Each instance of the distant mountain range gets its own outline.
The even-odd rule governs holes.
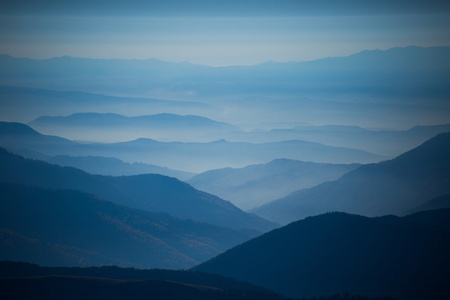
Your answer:
[[[176,140],[180,141],[185,140],[189,141],[198,139],[207,134],[213,134],[217,136],[222,132],[239,130],[238,127],[223,122],[219,122],[203,117],[192,115],[187,115],[163,114],[128,117],[118,114],[82,113],[78,113],[65,117],[52,117],[46,116],[40,117],[28,123],[32,128],[46,134],[62,136],[74,140],[85,140],[101,142],[114,142],[127,141],[145,137],[160,140]]]
[[[156,94],[156,89],[186,97],[186,92],[192,90],[204,95],[223,93],[253,93],[260,88],[264,93],[300,91],[322,91],[345,92],[358,90],[376,92],[375,88],[381,89],[376,93],[386,93],[396,87],[396,93],[413,91],[420,92],[429,92],[430,82],[444,85],[448,80],[450,64],[449,55],[450,47],[407,47],[385,50],[364,51],[347,57],[328,58],[307,62],[277,63],[273,62],[252,66],[211,67],[195,65],[187,63],[172,63],[155,60],[110,60],[61,57],[42,60],[36,60],[0,55],[0,62],[2,69],[0,76],[0,84],[5,85],[16,85],[63,90],[74,90],[100,93],[129,94]],[[427,73],[431,78],[417,78],[418,73]],[[399,79],[399,74],[408,79],[406,82]],[[410,87],[411,80],[418,85]],[[110,77],[109,82],[103,80]]]
[[[182,101],[158,99],[130,97],[119,97],[75,91],[48,90],[49,89],[8,86],[0,86],[0,102],[2,109],[0,113],[1,119],[10,121],[29,122],[39,117],[47,115],[57,116],[60,115],[70,115],[75,113],[96,112],[108,112],[126,115],[159,114],[163,113],[184,114],[209,114],[213,113],[218,109],[213,106],[204,103],[192,101]]]
[[[407,130],[368,129],[355,126],[332,125],[314,126],[303,125],[290,128],[283,128],[267,130],[237,131],[222,134],[223,138],[232,141],[239,142],[244,141],[256,143],[270,142],[274,142],[286,140],[302,140],[320,143],[331,146],[346,147],[368,151],[376,154],[390,156],[397,156],[418,146],[427,140],[438,134],[450,131],[450,124],[440,124],[442,125],[415,126]]]
[[[365,127],[408,128],[420,124],[448,124],[449,105],[447,99],[450,77],[450,47],[405,47],[385,50],[366,51],[345,57],[327,58],[308,62],[268,63],[253,66],[213,67],[199,66],[186,63],[171,63],[152,60],[102,60],[66,57],[38,60],[11,57],[6,55],[0,55],[0,84],[4,87],[0,90],[3,120],[27,122],[41,116],[57,116],[88,112],[116,113],[126,115],[147,115],[161,113],[194,114],[234,124],[246,123],[300,121],[313,124],[330,124],[357,125]],[[155,101],[154,99],[171,99],[179,101]],[[36,89],[56,90],[61,92],[44,91]],[[145,97],[151,99],[123,97]]]
[[[177,219],[166,214],[138,210],[114,204],[100,199],[95,196],[72,190],[52,190],[7,183],[0,183],[0,249],[0,260],[12,260],[30,262],[53,266],[74,266],[113,265],[144,268],[186,268],[212,257],[235,245],[248,239],[249,235],[228,229],[194,221]]]
[[[388,214],[403,215],[424,204],[433,198],[450,193],[450,133],[442,133],[424,143],[420,146],[399,156],[394,159],[375,164],[364,165],[346,174],[338,180],[324,183],[312,188],[298,191],[286,197],[264,205],[251,211],[271,221],[285,224],[309,216],[332,211],[341,211],[369,216],[378,216]]]
[[[212,195],[197,190],[189,185],[174,178],[153,174],[117,177],[94,175],[89,174],[74,168],[62,167],[41,161],[27,159],[0,149],[0,160],[2,167],[0,171],[0,182],[14,183],[45,188],[60,189],[71,189],[89,193],[114,203],[152,212],[165,212],[175,217],[210,223],[219,226],[237,229],[243,229],[255,233],[272,229],[275,225],[256,216],[244,212],[230,203]]]
[[[244,243],[194,268],[195,270],[223,275],[266,287],[282,294],[293,297],[328,296],[343,291],[353,294],[372,296],[389,296],[399,300],[448,299],[450,295],[450,209],[444,209],[419,213],[401,218],[392,216],[370,218],[342,213],[331,213],[301,220]]]
[[[160,142],[148,139],[139,139],[128,142],[103,144],[99,143],[78,143],[57,137],[42,135],[22,123],[14,123],[0,122],[0,146],[9,149],[26,149],[52,156],[59,155],[82,156],[101,156],[114,157],[129,162],[140,162],[168,167],[172,169],[194,172],[198,172],[226,167],[240,167],[257,163],[265,163],[274,159],[283,158],[317,162],[334,163],[362,163],[381,161],[384,157],[369,153],[364,151],[340,147],[333,147],[315,143],[298,140],[259,144],[245,143],[234,143],[223,140],[207,143]]]
[[[242,209],[247,210],[288,195],[293,192],[300,189],[312,187],[324,182],[337,179],[346,173],[358,167],[358,164],[349,164],[347,165],[316,163],[284,159],[278,159],[265,164],[252,165],[242,168],[228,168],[208,171],[197,175],[186,181],[196,188],[216,195],[222,198],[230,201],[235,205]]]

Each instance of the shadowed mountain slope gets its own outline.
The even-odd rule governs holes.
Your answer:
[[[309,216],[331,211],[342,211],[370,216],[378,216],[388,214],[395,214],[402,215],[410,212],[432,198],[450,193],[450,133],[443,133],[429,140],[418,147],[391,160],[375,164],[364,165],[348,173],[336,181],[324,183],[310,189],[297,191],[284,198],[267,204],[251,211],[272,221],[287,224],[285,223]]]
[[[166,214],[142,211],[114,204],[81,192],[68,190],[52,190],[5,183],[0,183],[0,210],[1,260],[16,260],[56,266],[83,266],[113,264],[122,266],[170,268],[185,268],[212,257],[235,245],[248,239],[247,235],[232,230],[194,221],[177,219]]]
[[[213,259],[194,268],[196,270],[228,276],[262,286],[283,294],[295,297],[329,295],[342,291],[346,291],[352,294],[362,294],[370,296],[390,296],[396,299],[448,299],[450,295],[450,258],[448,254],[450,250],[450,209],[427,212],[402,218],[391,216],[371,218],[341,213],[330,213],[298,221],[237,246]],[[442,222],[427,222],[437,215]]]
[[[431,210],[446,208],[450,208],[450,194],[446,194],[432,199],[428,201],[422,205],[414,209],[412,210],[416,212],[420,211]]]
[[[166,212],[175,217],[211,223],[219,226],[237,229],[249,229],[261,231],[265,231],[275,228],[273,224],[254,215],[248,214],[237,208],[229,202],[223,200],[215,196],[196,190],[189,185],[174,178],[153,174],[117,177],[94,175],[89,174],[74,168],[57,166],[41,161],[27,159],[0,149],[0,163],[2,167],[0,171],[0,182],[10,182],[46,188],[61,189],[71,189],[78,190],[95,195],[103,199],[119,204],[144,210],[158,212]]]
[[[237,169],[229,168],[208,171],[195,176],[189,180],[187,182],[196,188],[213,194],[230,201],[237,206],[246,210],[256,207],[273,200],[278,199],[300,189],[312,187],[326,181],[334,180],[340,177],[344,174],[360,166],[356,164],[345,165],[333,164],[324,164],[284,159],[277,159],[266,164],[252,165],[242,168]]]

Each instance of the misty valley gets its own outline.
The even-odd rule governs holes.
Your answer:
[[[256,65],[214,67],[156,60],[94,59],[59,57],[39,60],[0,55],[0,292],[5,299],[269,299],[380,300],[450,299],[450,47],[409,47],[364,51],[352,55],[301,62],[268,62]]]

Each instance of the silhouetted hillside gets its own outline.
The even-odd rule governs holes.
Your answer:
[[[348,173],[336,181],[324,183],[313,188],[296,192],[284,198],[267,204],[252,211],[259,215],[275,222],[285,223],[309,216],[331,211],[342,211],[370,216],[378,216],[386,214],[395,214],[402,215],[410,212],[434,197],[450,193],[450,133],[443,133],[427,141],[420,146],[393,159],[376,164],[364,165]]]
[[[0,279],[0,289],[4,297],[8,299],[91,299],[137,299],[182,300],[186,299],[199,300],[215,299],[220,300],[256,300],[260,299],[275,300],[282,300],[287,298],[272,293],[268,293],[249,291],[223,290],[205,286],[190,285],[172,281],[164,281],[151,279],[139,280],[118,280],[101,278],[79,277],[68,277],[52,276],[50,277],[39,277],[17,278]]]
[[[266,164],[252,165],[242,168],[233,169],[229,168],[208,171],[195,176],[187,182],[196,188],[213,194],[230,201],[237,206],[246,210],[256,207],[273,200],[286,196],[299,189],[312,187],[326,181],[337,179],[346,173],[358,167],[357,164],[344,165],[332,164],[323,164],[283,159],[278,159]]]
[[[295,297],[329,295],[344,291],[371,296],[390,296],[396,299],[448,299],[450,295],[450,236],[450,209],[433,211],[402,218],[391,216],[370,218],[342,213],[330,213],[298,221],[237,246],[213,259],[194,268],[200,271],[209,272],[231,277],[266,287],[282,294]],[[428,221],[439,215],[440,224]]]
[[[147,270],[129,269],[114,267],[67,268],[43,267],[26,263],[10,262],[0,262],[0,278],[4,278],[0,284],[0,288],[4,293],[11,292],[12,287],[20,285],[25,290],[24,294],[34,292],[34,297],[41,296],[51,297],[46,290],[42,291],[41,287],[63,282],[77,284],[73,288],[69,285],[64,285],[67,289],[63,296],[75,295],[79,298],[87,299],[107,285],[114,292],[129,291],[122,296],[119,292],[111,295],[112,299],[129,299],[132,294],[134,299],[138,299],[140,291],[145,290],[145,299],[156,291],[159,291],[158,298],[169,295],[173,297],[167,299],[189,299],[190,295],[198,289],[194,299],[202,299],[203,296],[208,295],[210,299],[280,299],[291,299],[276,294],[266,289],[230,278],[217,275],[190,271],[178,271],[154,269]],[[321,299],[326,300],[371,300],[366,296],[354,296],[344,293]],[[82,293],[88,288],[83,283],[89,284],[91,289],[89,294]],[[374,300],[393,300],[390,298],[370,298]],[[185,288],[190,287],[194,290],[181,290],[183,284]],[[119,279],[122,284],[121,288],[116,287]],[[14,295],[19,300],[20,291]],[[93,285],[96,280],[98,285]],[[76,290],[81,286],[81,291]],[[61,286],[56,287],[57,291]],[[207,293],[212,291],[216,293]],[[36,287],[39,282],[40,286]]]
[[[147,269],[125,268],[116,266],[86,267],[47,267],[29,263],[8,261],[0,261],[0,278],[46,276],[65,276],[86,277],[105,278],[123,280],[133,280],[152,279],[176,281],[194,285],[199,285],[215,287],[221,289],[249,290],[260,291],[268,291],[267,289],[247,283],[235,280],[235,279],[212,274],[195,271],[185,270],[151,269]]]
[[[69,189],[78,190],[95,195],[103,199],[119,204],[144,210],[158,212],[165,212],[179,218],[190,219],[236,229],[248,229],[266,231],[275,228],[273,224],[258,217],[244,212],[230,203],[210,194],[196,190],[189,185],[174,178],[153,174],[116,177],[95,175],[91,175],[75,168],[56,166],[41,161],[26,159],[0,149],[0,163],[2,167],[0,171],[0,182],[10,182],[33,186],[56,189]]]
[[[204,223],[177,219],[166,214],[146,212],[117,205],[77,191],[34,188],[14,184],[0,183],[0,210],[1,260],[16,260],[56,266],[83,266],[113,264],[122,266],[172,268],[185,268],[212,257],[235,245],[248,239],[249,235]]]

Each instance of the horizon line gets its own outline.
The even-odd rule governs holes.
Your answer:
[[[56,59],[69,58],[75,59],[96,60],[107,60],[114,61],[112,60],[133,61],[157,61],[165,63],[180,64],[187,64],[199,66],[216,68],[229,67],[248,67],[261,65],[271,63],[281,64],[309,62],[314,61],[331,58],[338,58],[347,57],[368,51],[387,51],[392,49],[407,48],[431,48],[446,47],[450,47],[445,45],[433,46],[424,46],[411,45],[407,46],[403,46],[391,47],[384,49],[377,48],[371,49],[366,49],[358,51],[348,55],[334,56],[328,56],[314,59],[298,61],[294,60],[284,61],[279,61],[272,59],[265,60],[259,63],[251,64],[231,64],[217,65],[194,63],[185,60],[181,61],[173,61],[156,58],[110,58],[88,57],[82,57],[67,55],[56,56],[44,58],[21,57],[17,57],[7,53],[0,53],[0,56],[8,56],[15,59],[25,59],[41,61]]]

